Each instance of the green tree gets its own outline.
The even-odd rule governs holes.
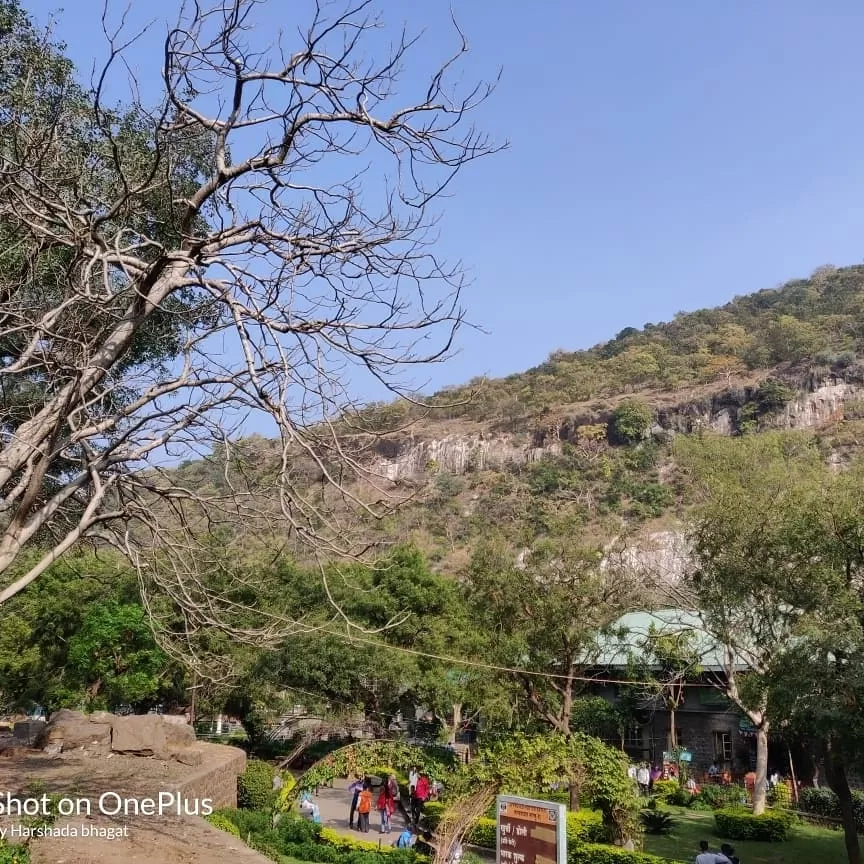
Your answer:
[[[476,548],[465,575],[474,622],[490,634],[490,651],[497,664],[513,669],[504,679],[515,683],[531,718],[560,732],[569,733],[574,700],[584,687],[582,677],[598,651],[597,635],[620,615],[633,596],[633,587],[624,574],[603,567],[603,549],[569,540],[541,541],[519,566],[502,542],[491,538]]]
[[[622,443],[634,443],[645,438],[654,420],[653,411],[643,402],[633,399],[626,399],[621,401],[613,412],[609,428],[609,432],[615,442]]]
[[[756,790],[753,803],[756,814],[764,811],[767,774],[768,737],[771,726],[768,681],[789,644],[801,619],[814,607],[811,552],[790,528],[806,520],[811,502],[800,490],[816,488],[824,467],[810,436],[769,434],[736,440],[707,438],[681,443],[676,453],[692,473],[698,498],[689,532],[693,556],[686,583],[703,618],[705,629],[724,647],[724,691],[756,727]]]

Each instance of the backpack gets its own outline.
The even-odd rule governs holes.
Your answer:
[[[387,780],[387,791],[389,796],[394,799],[398,799],[399,795],[398,785],[396,779],[392,777]]]

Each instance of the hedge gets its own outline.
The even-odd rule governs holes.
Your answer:
[[[801,789],[798,805],[799,810],[805,813],[830,819],[841,820],[838,797],[832,790],[825,788],[808,788]],[[864,833],[864,793],[853,790],[852,794],[857,826],[859,831]]]
[[[258,810],[266,810],[272,808],[276,801],[277,795],[273,788],[273,781],[275,774],[275,768],[268,763],[258,760],[250,760],[245,770],[237,777],[237,792],[238,806],[245,809]]]
[[[719,834],[724,837],[739,840],[755,840],[777,842],[787,840],[789,828],[796,822],[795,816],[791,813],[769,810],[758,816],[745,809],[736,809],[730,808],[715,812],[715,823]]]
[[[218,829],[237,837],[241,836],[240,829],[223,813],[215,812],[205,818],[212,826]]]
[[[672,860],[642,852],[630,851],[617,847],[590,843],[578,844],[571,846],[568,842],[568,864],[673,864]]]
[[[567,813],[567,829],[568,845],[581,842],[602,843],[607,839],[606,829],[603,824],[602,815],[598,810],[581,810]],[[491,849],[496,848],[497,823],[495,819],[487,818],[480,818],[467,834],[465,840],[470,844]],[[434,812],[434,826],[440,821],[444,806],[440,805]],[[424,812],[428,815],[428,805]],[[434,827],[430,819],[430,828]]]

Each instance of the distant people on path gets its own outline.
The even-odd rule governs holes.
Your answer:
[[[653,790],[653,787],[656,782],[661,779],[663,771],[659,765],[655,764],[651,770],[650,773],[649,791]]]
[[[376,805],[380,815],[380,833],[390,833],[391,829],[391,818],[396,806],[396,799],[393,794],[393,790],[395,783],[395,779],[391,776],[386,779],[381,788]],[[390,780],[394,780],[394,784],[391,784]]]
[[[363,833],[368,833],[370,814],[372,807],[372,799],[373,797],[369,780],[365,780],[361,791],[358,798],[357,808],[358,826],[358,830]]]
[[[710,851],[708,842],[705,839],[699,842],[699,852],[696,856],[695,860],[695,864],[731,864],[730,860],[727,856],[720,852],[716,852]]]
[[[733,864],[740,864],[740,859],[735,853],[734,848],[730,844],[726,843],[721,845],[721,853]]]
[[[628,778],[635,783],[637,780],[637,774],[638,770],[636,765],[632,762],[628,767]]]
[[[429,799],[430,786],[428,777],[424,774],[420,774],[416,782],[411,798],[411,819],[414,825],[418,825],[420,820],[425,802]]]
[[[719,767],[717,766],[716,762],[712,762],[708,769],[708,775],[711,780],[716,782],[716,779],[719,777],[720,773]]]
[[[700,791],[695,779],[691,775],[687,780],[685,784],[685,788],[693,795],[698,795]]]
[[[640,792],[643,796],[647,796],[650,790],[651,782],[650,770],[647,763],[643,763],[637,770],[637,781],[639,786]]]
[[[416,786],[419,779],[419,772],[416,766],[410,769],[408,777],[409,791],[413,791]]]
[[[363,788],[363,781],[358,774],[354,774],[354,779],[348,788],[349,793],[351,796],[351,801],[349,815],[349,828],[354,830],[354,819],[357,807],[359,796]]]

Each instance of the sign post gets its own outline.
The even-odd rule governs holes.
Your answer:
[[[564,804],[512,796],[498,796],[496,809],[497,817],[496,864],[567,864],[566,836],[566,809]]]

